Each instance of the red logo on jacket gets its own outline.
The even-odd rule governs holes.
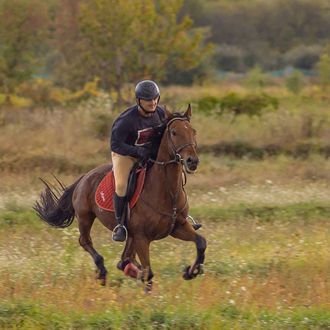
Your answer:
[[[147,129],[140,130],[138,131],[138,135],[136,140],[135,143],[136,146],[142,146],[149,142],[154,135],[154,129],[152,128],[145,128]]]

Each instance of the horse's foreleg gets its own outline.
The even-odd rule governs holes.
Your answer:
[[[194,278],[198,275],[203,273],[203,262],[204,264],[206,245],[207,247],[206,241],[204,237],[196,233],[191,224],[186,221],[184,224],[176,226],[171,234],[175,238],[177,238],[186,241],[191,241],[195,242],[197,250],[197,258],[192,266],[187,266],[184,271],[183,277],[186,281]]]
[[[141,265],[138,264],[135,257],[136,257],[136,253],[134,248],[133,239],[130,235],[127,239],[126,243],[125,248],[122,254],[121,259],[118,263],[117,266],[118,269],[124,271],[125,275],[134,278],[138,278],[140,273]]]
[[[97,278],[103,286],[106,284],[106,279],[107,271],[104,265],[104,259],[102,255],[101,255],[94,249],[90,235],[91,228],[94,222],[95,216],[89,214],[87,215],[77,215],[80,234],[79,241],[80,245],[91,255],[97,268]]]
[[[153,273],[151,269],[150,262],[150,255],[149,253],[150,241],[144,237],[140,237],[142,238],[135,238],[134,241],[134,247],[136,251],[142,266],[142,274],[141,279],[145,286],[144,290],[145,290],[146,293],[151,291],[152,289],[152,283]]]

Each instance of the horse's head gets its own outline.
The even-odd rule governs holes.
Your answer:
[[[163,147],[161,151],[163,155],[159,155],[164,159],[164,152],[169,159],[168,163],[181,163],[184,167],[187,173],[194,173],[197,168],[199,161],[196,151],[196,131],[192,127],[190,123],[191,113],[191,108],[190,104],[184,114],[170,113],[168,115],[166,128],[162,140]]]

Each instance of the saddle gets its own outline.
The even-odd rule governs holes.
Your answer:
[[[115,191],[115,181],[112,169],[106,175],[102,180],[98,186],[95,193],[95,202],[101,209],[114,212],[113,195]],[[137,163],[131,171],[128,182],[127,193],[127,199],[129,202],[129,206],[131,210],[134,207],[138,200],[143,188],[145,179],[146,172],[146,168],[142,167],[142,169]]]

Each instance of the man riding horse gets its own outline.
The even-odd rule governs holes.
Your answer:
[[[126,275],[143,281],[146,293],[151,291],[153,274],[150,259],[150,243],[164,238],[170,235],[175,238],[195,243],[197,255],[194,262],[184,268],[183,275],[184,280],[190,280],[203,273],[203,266],[207,244],[205,238],[195,231],[200,227],[189,215],[189,204],[184,187],[186,179],[184,173],[194,173],[198,166],[199,160],[196,149],[196,132],[190,124],[192,113],[190,104],[183,114],[171,112],[161,109],[158,105],[160,95],[158,86],[152,81],[142,81],[136,87],[137,105],[126,110],[116,121],[113,126],[111,147],[113,160],[113,166],[109,163],[101,165],[80,176],[74,183],[67,188],[57,179],[61,189],[53,188],[50,184],[43,180],[46,186],[34,208],[41,219],[53,227],[64,228],[70,226],[76,216],[80,234],[79,243],[91,256],[97,268],[97,277],[102,285],[106,285],[107,273],[103,256],[95,249],[91,236],[91,229],[96,217],[107,229],[116,233],[114,239],[123,241],[127,237],[125,247],[117,267]],[[125,208],[126,199],[132,194],[127,183],[130,170],[138,160],[151,160],[152,166],[145,177],[143,189],[135,206],[131,209]],[[102,208],[97,201],[97,192],[103,181],[113,174],[114,169],[116,182],[115,191],[115,215],[112,209]],[[123,225],[122,216],[126,218],[124,210],[129,214],[128,233]],[[155,148],[150,156],[150,141]]]
[[[127,202],[126,196],[127,192],[127,186],[129,175],[135,163],[139,161],[143,163],[151,156],[151,143],[153,138],[157,135],[158,129],[162,125],[165,120],[165,111],[159,106],[160,94],[159,88],[155,82],[150,80],[143,80],[137,84],[135,89],[136,105],[129,108],[118,117],[113,124],[111,136],[111,152],[115,185],[114,203],[115,209],[115,217],[118,224],[114,231],[113,236],[113,241],[125,241],[127,233],[124,223],[123,215]]]

